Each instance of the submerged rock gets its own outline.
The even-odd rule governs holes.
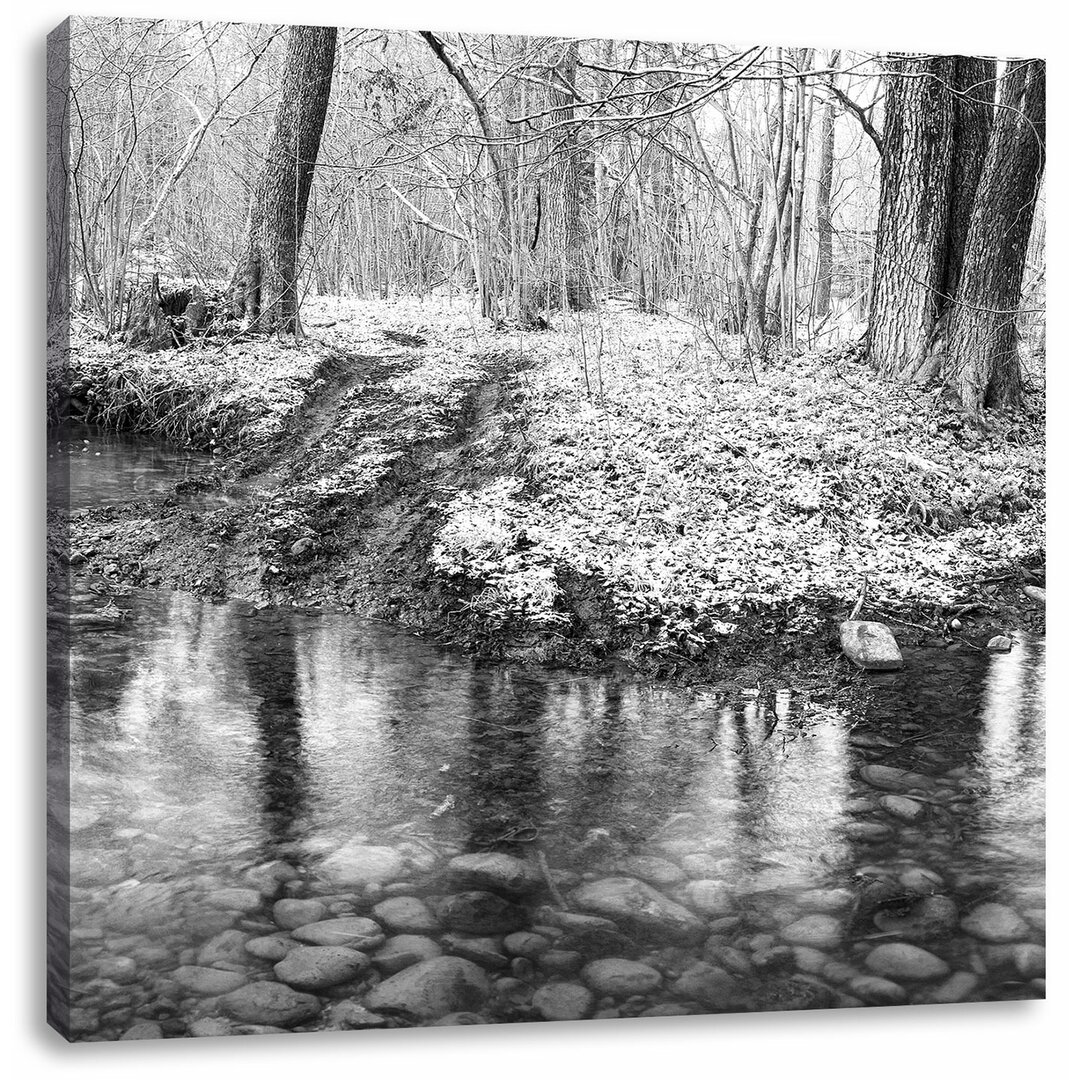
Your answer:
[[[883,623],[851,620],[840,624],[840,644],[845,654],[851,661],[864,670],[897,670],[903,667],[903,657],[892,633]]]
[[[403,896],[387,899],[376,904],[372,910],[373,917],[394,933],[403,934],[423,934],[435,932],[439,929],[438,921],[423,901],[413,896]]]
[[[221,1009],[234,1019],[245,1023],[260,1024],[269,1024],[280,1027],[289,1028],[313,1019],[321,1012],[321,1003],[317,997],[294,990],[280,983],[264,981],[248,984],[225,995],[220,1001]]]
[[[587,911],[609,917],[636,930],[671,940],[691,942],[703,940],[709,933],[708,926],[699,917],[640,880],[627,877],[612,877],[585,884],[572,893],[572,901]]]
[[[843,925],[837,918],[826,914],[810,914],[781,929],[780,935],[785,941],[791,944],[824,950],[836,947],[843,941]]]
[[[590,990],[576,983],[554,982],[541,987],[532,997],[532,1006],[547,1021],[564,1021],[585,1019],[591,1012],[595,998]]]
[[[401,1013],[423,1020],[435,1020],[454,1012],[477,1009],[483,1005],[489,994],[488,980],[482,968],[467,960],[456,957],[438,957],[418,963],[385,980],[368,995],[364,1003],[369,1010]]]
[[[176,969],[173,973],[173,980],[191,994],[203,996],[214,996],[235,990],[246,982],[246,976],[240,973],[192,965],[186,965]]]
[[[619,998],[627,998],[648,993],[658,988],[662,982],[662,976],[657,970],[645,964],[627,959],[609,958],[590,962],[582,971],[582,976],[586,984],[598,995]]]
[[[859,770],[860,777],[868,784],[876,788],[897,793],[907,792],[915,789],[932,790],[935,785],[933,778],[917,772],[879,764],[868,764]]]
[[[327,913],[326,905],[319,900],[287,899],[278,900],[273,906],[272,915],[275,923],[284,930],[293,930],[303,926],[316,923],[324,919]]]
[[[500,892],[514,897],[523,896],[540,888],[544,882],[538,869],[525,860],[501,853],[477,853],[458,856],[450,861],[447,867],[448,878],[455,888]]]
[[[385,884],[400,878],[405,866],[405,860],[394,848],[355,843],[345,845],[326,858],[319,868],[320,875],[335,887],[353,887],[371,884]]]
[[[960,921],[961,928],[970,935],[984,941],[995,943],[1005,943],[1021,941],[1029,935],[1029,929],[1024,921],[1012,908],[1002,904],[992,903],[984,903],[975,908]]]
[[[441,924],[450,930],[468,934],[484,935],[509,933],[523,928],[527,920],[524,909],[491,892],[483,891],[469,891],[446,897],[437,905],[436,915]]]
[[[371,962],[365,954],[352,949],[339,946],[302,946],[293,950],[282,960],[274,966],[274,973],[279,980],[298,990],[318,990],[350,981],[367,970]]]
[[[336,919],[325,920],[298,927],[292,931],[293,938],[308,945],[341,946],[358,950],[368,950],[379,947],[385,939],[385,934],[379,924],[368,918],[362,917],[344,917]]]
[[[867,967],[876,974],[889,978],[916,980],[927,980],[945,977],[949,972],[949,966],[944,960],[925,950],[907,943],[890,943],[876,946],[867,956],[865,962]]]
[[[417,935],[397,935],[388,939],[385,943],[372,957],[373,962],[380,971],[387,975],[393,975],[415,964],[443,955],[443,950],[439,945],[428,937]]]

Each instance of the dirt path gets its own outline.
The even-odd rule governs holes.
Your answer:
[[[410,376],[423,381],[428,346],[418,338],[398,342],[394,352],[377,356],[336,350],[303,403],[272,443],[227,462],[224,500],[208,501],[183,494],[73,514],[72,549],[78,572],[101,576],[112,586],[174,587],[210,599],[239,598],[257,605],[284,604],[335,608],[394,620],[429,632],[445,625],[445,606],[451,602],[426,562],[443,505],[455,491],[482,483],[493,467],[503,468],[513,450],[501,406],[503,382],[515,376],[504,356],[492,353],[461,366],[468,376],[447,396],[458,403],[451,413],[431,422],[440,405],[406,385]]]

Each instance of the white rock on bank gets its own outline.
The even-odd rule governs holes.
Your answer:
[[[840,644],[846,656],[861,669],[881,671],[897,670],[903,667],[903,658],[892,632],[881,623],[849,619],[840,625]]]

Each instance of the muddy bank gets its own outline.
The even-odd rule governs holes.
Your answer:
[[[731,622],[694,609],[630,618],[618,601],[615,583],[564,558],[540,567],[557,597],[557,619],[529,619],[513,609],[492,619],[492,576],[485,576],[483,532],[503,507],[484,504],[485,493],[512,483],[516,505],[552,499],[549,455],[554,444],[537,440],[546,418],[533,415],[544,399],[535,389],[558,341],[550,335],[519,336],[477,328],[460,316],[425,315],[425,326],[386,317],[390,309],[374,316],[312,319],[322,337],[271,355],[267,367],[248,370],[255,344],[227,362],[244,374],[240,389],[259,387],[238,424],[235,397],[196,393],[186,406],[172,391],[182,380],[199,378],[204,357],[185,375],[176,356],[151,375],[140,357],[91,355],[77,371],[83,401],[97,402],[90,419],[108,419],[118,430],[194,432],[190,444],[211,452],[205,472],[153,497],[72,511],[69,544],[54,544],[76,573],[99,580],[105,593],[133,586],[176,588],[212,600],[239,598],[257,607],[283,605],[339,610],[389,620],[479,655],[577,667],[615,665],[689,681],[734,678],[743,682],[819,670],[837,657],[836,623],[849,614],[849,603],[834,598],[770,607],[749,600]],[[980,651],[992,636],[1015,629],[1043,630],[1043,608],[1022,589],[1045,584],[1039,558],[1018,558],[958,589],[955,603],[881,602],[869,595],[861,615],[891,624],[901,644]],[[536,535],[514,523],[490,564],[504,585],[519,550],[526,565],[536,547]],[[121,409],[136,373],[158,379],[146,394],[164,410],[154,414]],[[472,562],[447,557],[446,523],[453,518],[471,528]],[[467,517],[472,496],[484,514]],[[431,557],[440,542],[442,562]]]

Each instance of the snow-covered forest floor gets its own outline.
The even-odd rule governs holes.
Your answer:
[[[1041,573],[1045,512],[1042,368],[1030,367],[1024,410],[992,415],[983,430],[970,425],[942,388],[890,384],[861,362],[854,348],[747,360],[733,337],[710,340],[681,318],[642,315],[614,306],[552,320],[549,331],[497,331],[475,316],[471,299],[379,302],[315,297],[304,307],[305,342],[212,339],[180,350],[147,354],[73,334],[69,384],[89,420],[218,452],[224,488],[240,484],[260,510],[165,508],[147,534],[144,508],[101,509],[77,522],[73,545],[122,580],[282,601],[331,604],[445,630],[484,651],[499,652],[507,640],[575,643],[560,659],[611,655],[691,663],[754,629],[795,642],[819,637],[862,598],[862,612],[932,636],[946,632],[956,610],[1002,624],[1042,619],[1017,590]],[[198,539],[190,518],[217,532],[229,513],[263,524],[235,530],[231,565],[226,543],[194,560],[177,558],[177,545]],[[388,562],[371,535],[401,530],[401,499],[408,501],[408,559]],[[403,580],[364,590],[354,552],[364,549]],[[139,541],[137,559],[117,550]],[[163,525],[174,509],[186,524]]]

